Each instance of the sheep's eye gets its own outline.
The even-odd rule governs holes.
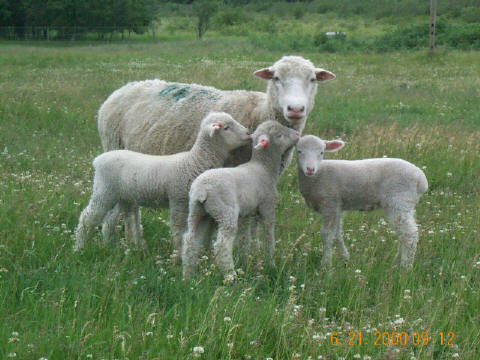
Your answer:
[[[282,133],[278,133],[276,136],[278,138],[280,138],[284,135]]]
[[[325,152],[320,152],[320,155],[323,155],[324,153]]]
[[[224,126],[224,130],[227,131],[225,130],[229,130],[230,127],[228,126]]]
[[[311,82],[313,83],[316,82],[316,78],[311,78],[310,81]]]
[[[298,155],[299,154],[302,154],[302,151],[301,150],[297,150]]]
[[[273,79],[273,81],[278,82],[280,80],[278,76],[274,76]]]

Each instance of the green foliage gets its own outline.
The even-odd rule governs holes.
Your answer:
[[[471,6],[463,9],[462,9],[460,18],[467,23],[480,23],[480,6],[476,7]]]
[[[305,10],[304,6],[303,6],[298,3],[295,7],[293,11],[293,15],[295,19],[302,19],[305,14]]]
[[[34,38],[47,38],[46,27],[55,27],[59,29],[56,34],[57,38],[74,40],[79,35],[88,31],[93,31],[101,34],[114,31],[123,32],[124,30],[141,32],[142,28],[154,20],[157,13],[158,5],[157,0],[108,0],[104,1],[92,0],[79,1],[67,0],[26,0],[22,1],[16,1],[0,2],[0,17],[4,17],[1,26],[11,26],[22,27],[18,31],[31,31]],[[27,27],[41,26],[46,28],[40,34],[36,29],[27,29]]]
[[[193,6],[193,14],[196,18],[196,28],[195,26],[196,31],[197,39],[201,40],[203,36],[210,26],[211,19],[218,10],[218,5],[216,1],[210,0],[197,0]]]
[[[429,37],[429,24],[423,23],[398,28],[387,33],[377,38],[374,43],[374,48],[383,51],[403,49],[409,49],[424,48],[428,45]],[[452,24],[441,21],[436,24],[436,44],[457,48],[467,49],[469,48],[480,49],[480,23],[466,24]]]
[[[229,7],[225,7],[220,11],[219,11],[215,17],[215,22],[217,26],[222,27],[237,25],[242,23],[247,20],[245,15],[242,9],[238,7],[237,8]]]

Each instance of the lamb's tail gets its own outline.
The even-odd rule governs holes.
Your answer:
[[[423,171],[420,170],[419,175],[417,179],[417,191],[418,195],[422,195],[424,193],[428,190],[428,181]]]
[[[198,202],[203,203],[206,201],[207,197],[207,191],[203,187],[195,186],[197,184],[193,183],[191,187],[189,197],[190,199],[190,203],[194,202]]]

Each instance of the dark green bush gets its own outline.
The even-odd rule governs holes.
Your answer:
[[[439,39],[440,43],[444,44],[450,47],[464,49],[480,49],[480,23],[471,23],[473,24],[456,25],[452,25],[448,26],[447,31],[439,35]]]
[[[376,38],[373,45],[376,50],[383,51],[388,51],[404,49],[409,49],[426,48],[429,43],[429,23],[424,23],[400,27],[383,35]],[[460,48],[464,49],[473,48],[477,49],[480,48],[480,23],[466,24],[449,24],[440,20],[436,25],[436,44],[456,48]]]
[[[220,27],[227,26],[231,26],[240,24],[246,20],[246,18],[241,8],[237,7],[236,8],[230,7],[226,7],[218,13],[215,18],[215,25]]]

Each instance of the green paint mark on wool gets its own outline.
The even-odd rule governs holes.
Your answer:
[[[190,87],[185,87],[175,92],[172,96],[175,101],[176,102],[177,102],[184,98],[188,95],[188,88]]]
[[[159,97],[163,97],[167,95],[173,91],[179,88],[180,87],[176,84],[171,84],[173,85],[169,85],[160,91],[158,94]]]

